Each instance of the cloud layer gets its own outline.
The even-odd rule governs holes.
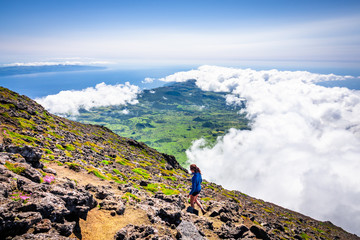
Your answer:
[[[73,90],[63,91],[59,92],[58,94],[46,96],[46,97],[35,99],[35,100],[49,111],[60,115],[78,115],[81,108],[88,110],[94,107],[108,106],[113,105],[121,105],[134,104],[138,103],[137,96],[140,91],[139,87],[126,82],[125,84],[111,85],[107,85],[104,83],[97,84],[95,88],[91,87],[78,91]]]
[[[228,104],[246,104],[247,117],[252,120],[252,131],[243,131],[232,129],[213,146],[209,148],[204,140],[195,141],[187,153],[190,161],[199,165],[207,179],[216,181],[228,188],[236,189],[251,195],[301,212],[321,220],[329,220],[351,232],[359,234],[360,216],[360,176],[360,92],[342,88],[326,88],[313,84],[322,81],[341,80],[353,78],[349,76],[323,75],[300,71],[295,72],[274,70],[266,71],[256,71],[249,69],[238,69],[209,66],[203,66],[195,70],[176,73],[161,80],[166,81],[185,81],[189,79],[197,79],[196,84],[204,90],[229,92],[227,99]]]

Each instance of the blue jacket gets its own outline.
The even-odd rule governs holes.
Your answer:
[[[191,195],[195,192],[200,192],[201,188],[201,186],[202,178],[200,173],[194,173],[192,179],[192,188],[189,194],[190,195]]]

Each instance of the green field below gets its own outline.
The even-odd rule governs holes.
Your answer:
[[[146,90],[138,97],[139,103],[135,105],[102,107],[91,109],[91,111],[82,110],[76,120],[81,122],[102,125],[107,127],[119,135],[124,137],[128,137],[144,143],[157,150],[175,156],[179,163],[186,167],[187,161],[185,152],[191,145],[193,141],[204,137],[210,144],[215,142],[218,136],[223,136],[230,128],[243,129],[249,129],[248,120],[237,112],[242,108],[226,105],[225,98],[226,93],[219,93],[203,91],[195,86],[194,80],[183,83],[177,83],[151,90]]]

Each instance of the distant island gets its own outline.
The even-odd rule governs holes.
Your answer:
[[[0,67],[0,77],[5,76],[17,75],[28,74],[40,73],[57,72],[78,71],[98,70],[107,69],[104,67],[98,66],[76,65],[70,65],[61,64],[57,65],[53,65],[31,66],[14,66]]]
[[[186,167],[187,163],[186,149],[189,149],[193,141],[202,138],[206,139],[210,143],[214,143],[219,136],[223,136],[231,128],[246,130],[251,129],[244,114],[240,115],[238,111],[246,106],[231,106],[226,104],[226,93],[222,92],[218,92],[204,91],[197,87],[194,80],[190,80],[186,82],[176,83],[170,83],[165,86],[148,90],[144,90],[137,99],[139,103],[135,105],[129,105],[125,107],[121,105],[93,108],[88,111],[81,108],[80,115],[75,117],[78,122],[102,125],[110,129],[121,136],[131,138],[137,141],[143,142],[149,146],[159,151],[175,156],[177,160],[182,166]]]

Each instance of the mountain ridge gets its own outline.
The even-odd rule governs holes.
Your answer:
[[[355,235],[347,232],[329,222],[321,222],[271,203],[256,199],[238,191],[229,191],[216,184],[204,180],[200,198],[207,211],[205,215],[198,216],[185,211],[188,204],[186,197],[190,187],[190,176],[186,169],[182,168],[174,157],[149,148],[146,144],[116,135],[106,127],[79,123],[50,114],[33,100],[4,88],[0,88],[0,235],[2,239],[167,239],[360,239]]]

